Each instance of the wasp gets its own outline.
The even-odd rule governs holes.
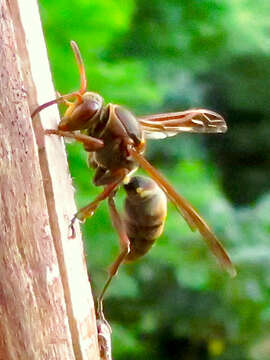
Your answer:
[[[153,243],[162,233],[167,211],[166,197],[174,204],[192,230],[198,230],[219,262],[232,276],[236,276],[236,271],[226,251],[212,230],[189,202],[176,192],[172,185],[149,163],[143,155],[146,147],[146,140],[150,138],[159,139],[176,135],[183,132],[196,133],[224,133],[227,129],[226,123],[222,116],[212,111],[204,109],[192,109],[184,111],[143,116],[137,117],[124,107],[111,103],[105,104],[102,96],[94,92],[87,91],[87,83],[84,64],[77,44],[71,40],[71,45],[79,69],[80,79],[80,90],[60,96],[40,106],[32,113],[32,117],[45,108],[54,104],[64,103],[67,107],[57,129],[45,130],[45,134],[71,138],[82,143],[88,155],[88,161],[90,166],[96,170],[93,180],[94,185],[103,187],[103,191],[89,204],[79,210],[71,221],[71,228],[74,236],[73,224],[76,219],[83,221],[92,216],[99,205],[103,200],[108,199],[109,209],[112,222],[118,234],[120,247],[120,253],[110,268],[108,279],[99,298],[99,313],[102,318],[102,301],[107,288],[122,262],[132,261],[144,255],[151,247]],[[125,209],[124,216],[120,215],[115,205],[114,198],[120,185],[124,185],[126,193]],[[131,176],[138,167],[142,167],[151,178]]]

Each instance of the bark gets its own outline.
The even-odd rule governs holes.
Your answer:
[[[90,286],[88,280],[83,247],[79,227],[76,225],[76,239],[69,239],[69,228],[70,220],[76,211],[73,196],[73,190],[62,140],[55,137],[44,137],[43,128],[55,128],[58,120],[58,114],[55,106],[46,110],[32,123],[30,113],[37,105],[55,98],[42,32],[36,0],[1,0],[0,6],[0,193],[1,218],[0,223],[0,360],[65,359],[94,360],[99,358],[94,307]]]

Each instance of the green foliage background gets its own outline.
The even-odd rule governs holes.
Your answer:
[[[113,328],[114,359],[181,359],[262,360],[270,358],[270,266],[270,188],[269,184],[270,144],[269,102],[270,72],[270,0],[165,0],[73,0],[67,1],[40,0],[40,7],[56,89],[65,94],[78,88],[78,73],[69,44],[71,38],[79,44],[86,66],[90,89],[103,95],[106,101],[122,104],[138,114],[180,110],[192,107],[207,107],[222,113],[227,119],[230,131],[225,135],[183,135],[167,140],[149,142],[147,158],[166,175],[178,190],[195,206],[214,229],[231,254],[239,273],[236,279],[231,279],[221,271],[197,233],[192,233],[171,204],[165,232],[151,252],[138,263],[123,266],[108,292],[105,303],[106,315]],[[94,292],[98,295],[106,278],[106,270],[118,252],[117,237],[110,224],[106,203],[96,213],[83,227],[86,251]],[[68,144],[71,173],[75,183],[78,207],[85,205],[100,191],[91,184],[92,171],[87,168],[84,152],[79,144]],[[121,190],[118,203],[121,209],[123,194]]]

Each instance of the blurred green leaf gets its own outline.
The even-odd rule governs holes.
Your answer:
[[[174,186],[204,217],[230,252],[238,271],[238,276],[232,280],[221,270],[199,234],[191,231],[174,207],[170,204],[164,233],[149,253],[138,262],[121,267],[105,298],[105,312],[112,324],[114,357],[118,359],[183,359],[256,360],[269,358],[269,335],[270,269],[269,265],[270,243],[270,197],[269,180],[270,158],[269,144],[270,128],[269,116],[270,4],[269,0],[199,0],[178,1],[108,0],[79,0],[65,1],[39,0],[56,89],[63,94],[79,88],[79,75],[69,43],[71,39],[78,42],[85,63],[89,89],[100,93],[106,101],[122,104],[138,114],[183,110],[194,107],[208,107],[225,115],[229,126],[229,131],[225,136],[185,134],[171,139],[148,142],[147,156],[152,163],[165,174]],[[83,225],[87,261],[95,296],[101,291],[107,276],[107,269],[119,252],[118,237],[111,224],[106,202],[98,208],[95,215]],[[79,144],[67,144],[70,168],[75,187],[78,207],[86,205],[102,190],[92,185],[93,171],[87,167],[85,153]],[[120,190],[116,204],[122,212],[124,195]],[[223,344],[219,356],[211,346],[218,340]]]

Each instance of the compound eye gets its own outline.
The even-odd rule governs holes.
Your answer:
[[[80,113],[81,118],[82,116],[82,120],[88,120],[92,118],[101,108],[100,104],[95,101],[90,101],[86,102],[83,102],[78,110]],[[76,108],[74,112],[75,114],[76,110]]]
[[[68,108],[66,112],[59,125],[59,129],[69,131],[82,130],[88,128],[91,121],[100,111],[102,107],[102,102],[98,101],[99,100],[94,98],[83,96],[83,102],[77,105],[72,103],[71,107],[74,106],[72,109]]]

